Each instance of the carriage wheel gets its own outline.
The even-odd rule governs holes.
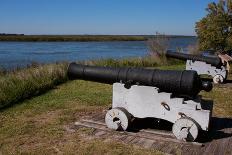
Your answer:
[[[213,78],[213,82],[216,84],[223,83],[224,79],[223,76],[218,74],[219,75],[215,75]]]
[[[113,108],[107,112],[105,118],[105,122],[108,128],[116,130],[122,130],[124,131],[128,129],[130,125],[131,121],[131,116],[127,110],[123,108],[117,107],[118,108]]]
[[[179,119],[173,124],[172,131],[174,135],[175,135],[177,139],[184,141],[188,141],[190,142],[194,141],[197,138],[198,134],[198,130],[199,130],[198,126],[193,119],[189,118],[181,118]]]

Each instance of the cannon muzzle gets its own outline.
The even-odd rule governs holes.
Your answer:
[[[218,67],[216,68],[220,68],[223,64],[220,58],[215,56],[216,57],[211,57],[201,56],[189,54],[181,53],[174,52],[170,50],[169,49],[166,53],[166,55],[167,57],[174,58],[182,60],[187,60],[200,61],[205,62],[212,65],[213,66]]]
[[[162,70],[152,69],[136,68],[132,68],[126,67],[128,68],[105,67],[93,66],[89,66],[73,63],[71,63],[68,68],[68,75],[69,79],[79,79],[92,81],[104,83],[108,84],[112,84],[116,82],[120,82],[128,85],[138,84],[136,85],[152,86],[157,87],[162,92],[168,92],[178,96],[186,96],[193,97],[197,95],[201,90],[210,91],[212,88],[212,84],[209,82],[202,82],[196,71],[191,71],[183,70],[185,71]]]

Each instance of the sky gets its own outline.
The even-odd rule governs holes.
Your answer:
[[[195,22],[199,20],[206,15],[205,9],[208,3],[219,0],[0,0],[0,33],[12,33],[35,34],[96,34],[104,34],[108,35],[110,34],[147,35],[151,35],[157,32],[172,35],[195,35]]]

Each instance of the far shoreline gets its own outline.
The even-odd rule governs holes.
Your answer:
[[[192,36],[176,35],[37,35],[11,34],[0,34],[0,41],[8,41],[27,42],[81,42],[106,41],[146,41],[151,38],[159,37],[174,38],[196,38],[196,36]]]

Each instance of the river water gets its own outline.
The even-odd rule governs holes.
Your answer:
[[[110,42],[0,42],[0,67],[7,69],[12,69],[16,67],[24,67],[33,62],[44,63],[52,63],[62,61],[67,61],[86,60],[106,58],[117,58],[138,57],[142,57],[148,55],[148,43],[145,41],[114,41]],[[192,38],[174,38],[169,40],[169,48],[172,49],[181,48],[186,49],[187,46],[196,43],[196,38]]]

